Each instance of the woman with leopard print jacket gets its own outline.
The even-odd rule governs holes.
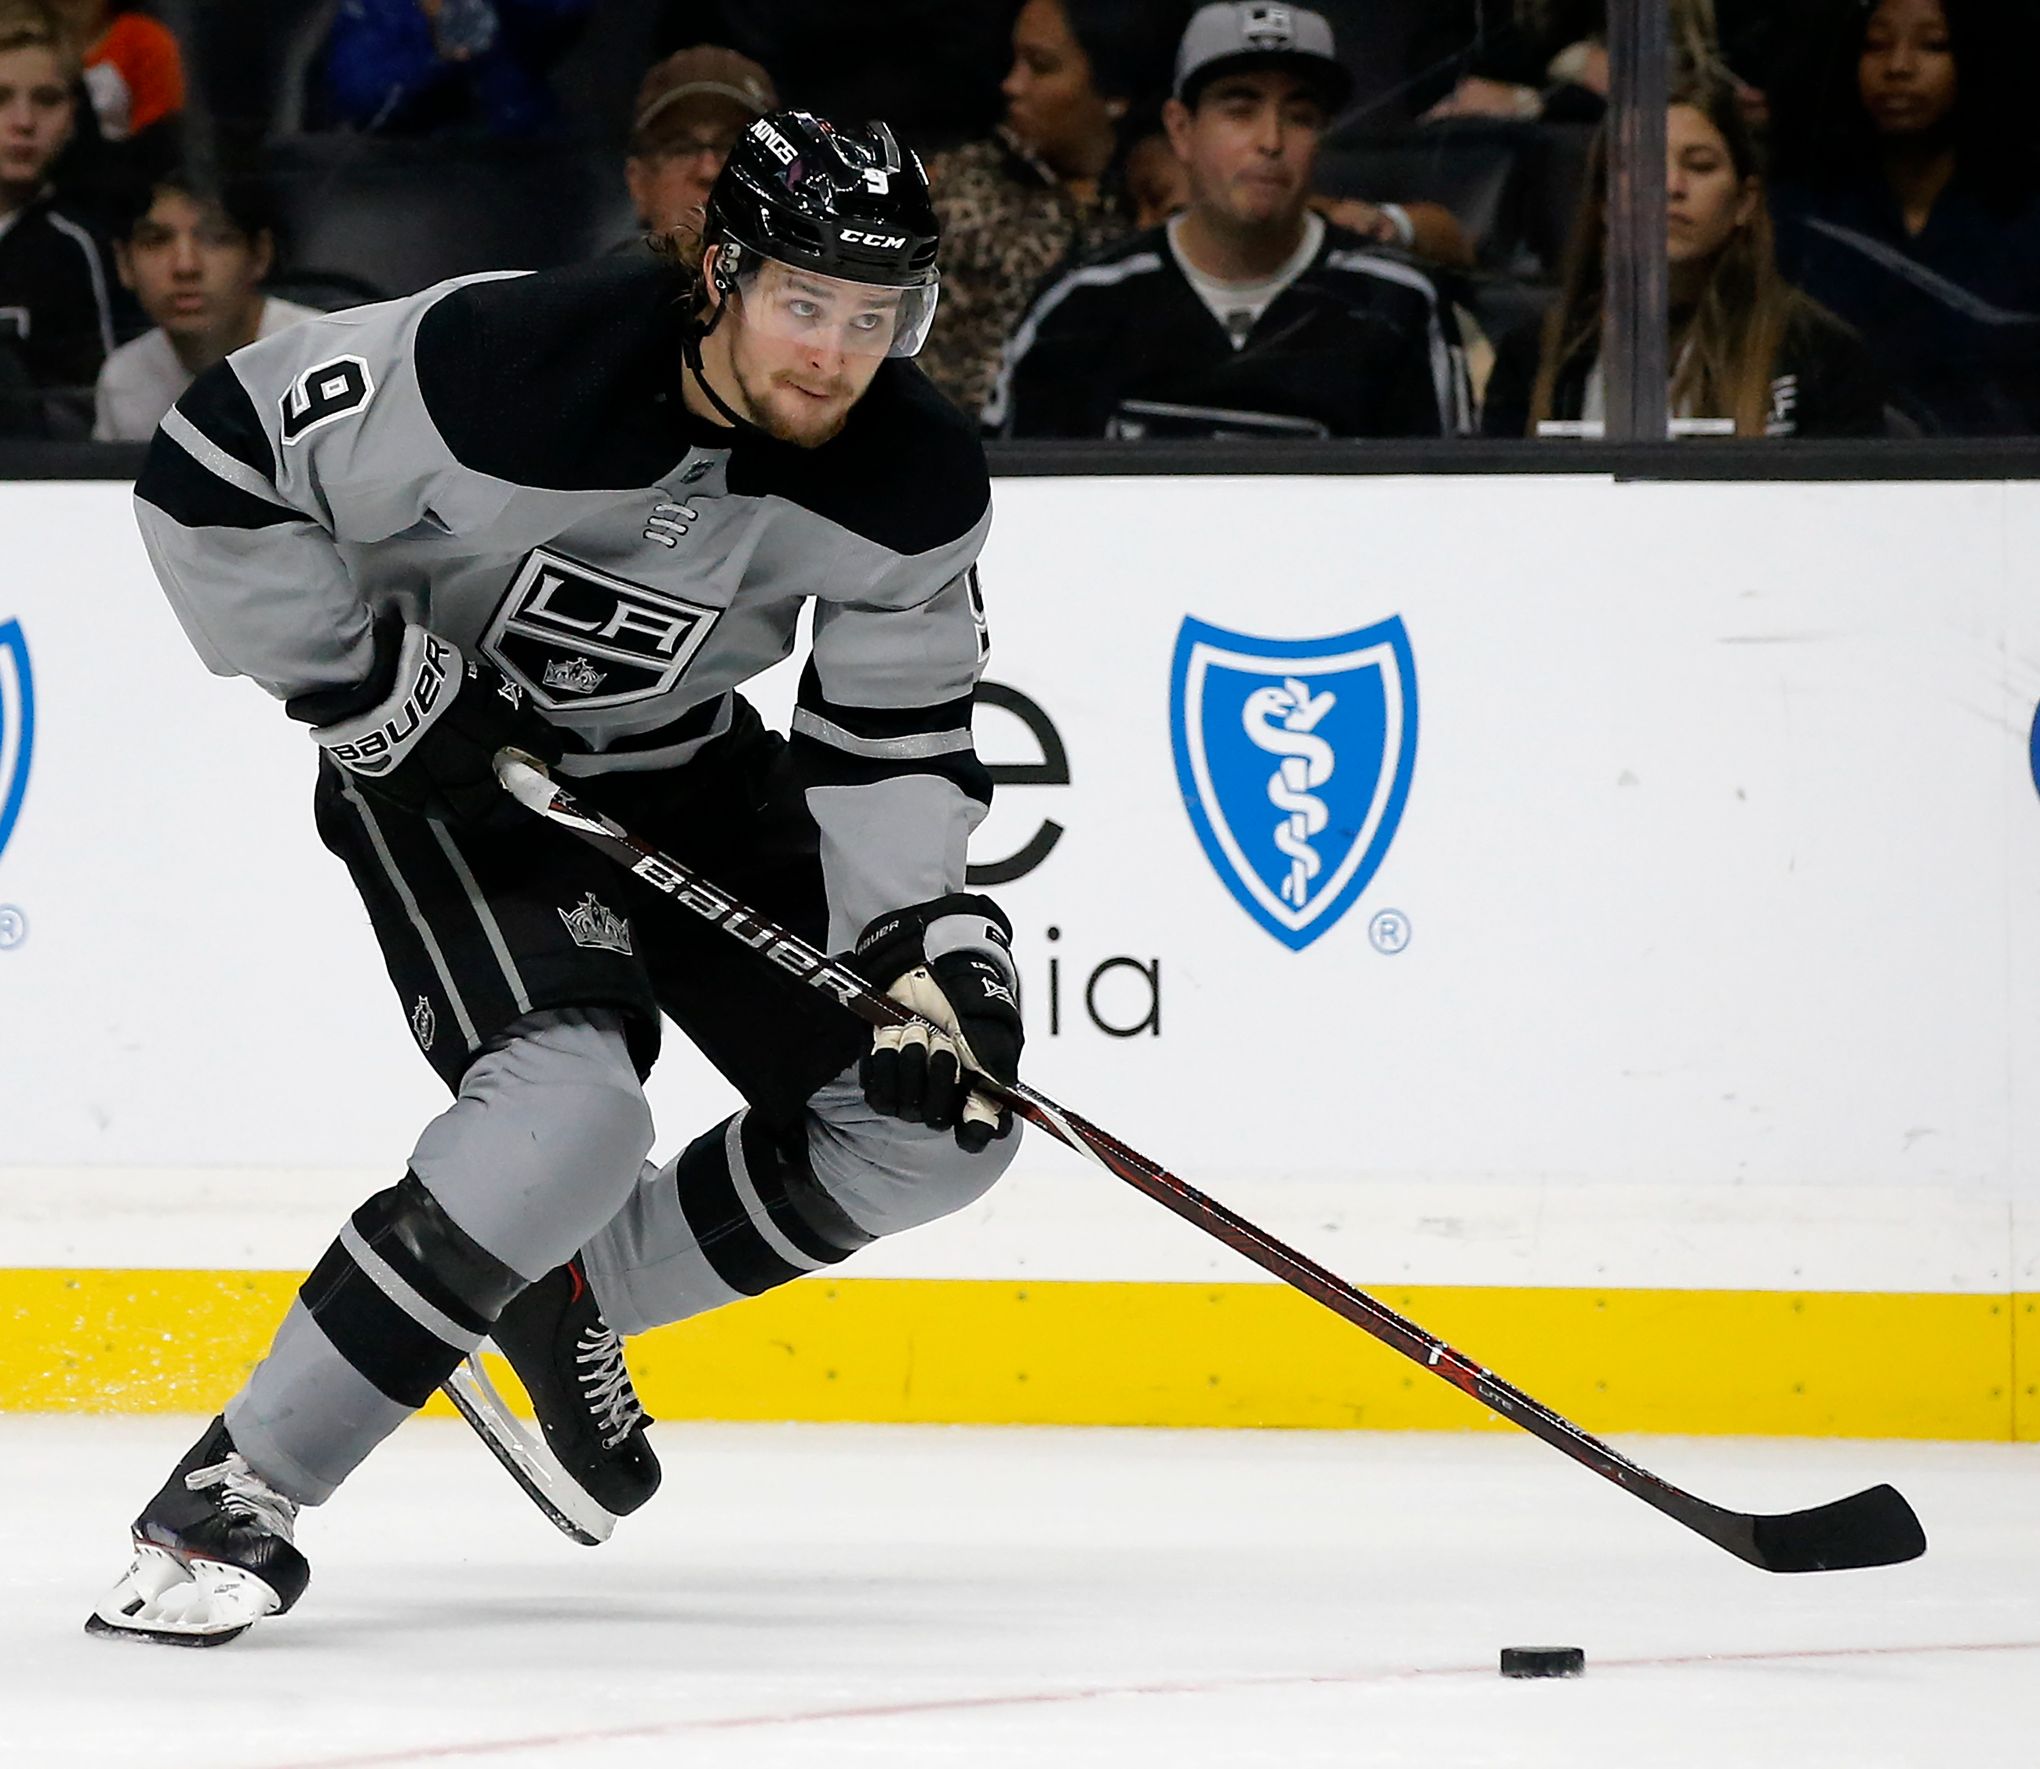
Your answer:
[[[1134,211],[1118,175],[1123,128],[1129,113],[1166,90],[1171,45],[1157,29],[1157,7],[1142,0],[1027,0],[1014,23],[1014,63],[1002,86],[1008,112],[995,136],[934,157],[929,170],[942,231],[942,293],[932,332],[918,361],[937,386],[967,413],[978,414],[991,390],[1005,340],[1039,283],[1067,257],[1089,253],[1135,230]]]

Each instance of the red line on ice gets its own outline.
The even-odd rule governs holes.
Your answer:
[[[1494,1676],[1493,1664],[1382,1669],[1347,1673],[1303,1673],[1202,1681],[1090,1686],[1066,1689],[955,1697],[785,1713],[693,1718],[491,1740],[421,1746],[372,1754],[295,1760],[269,1769],[391,1769],[395,1766],[525,1753],[547,1749],[702,1733],[776,1728],[1075,1703],[1121,1697],[1194,1696],[1288,1687],[1337,1687],[1436,1678]],[[1591,1659],[1591,1671],[1721,1664],[1757,1664],[1900,1657],[1924,1655],[2036,1652],[2040,1640],[1851,1647]]]

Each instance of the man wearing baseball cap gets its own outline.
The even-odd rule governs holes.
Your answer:
[[[1309,201],[1322,130],[1352,89],[1325,17],[1299,5],[1224,0],[1198,9],[1181,39],[1164,126],[1192,193],[1186,211],[1072,267],[1040,293],[1009,341],[984,422],[997,433],[1016,436],[1402,436],[1456,434],[1467,427],[1468,398],[1454,319],[1430,278],[1403,258],[1312,212]]]
[[[635,107],[625,177],[640,227],[651,233],[666,233],[679,226],[699,227],[707,195],[738,137],[756,118],[779,108],[772,79],[758,63],[731,49],[705,44],[679,51],[654,65],[642,80]]]

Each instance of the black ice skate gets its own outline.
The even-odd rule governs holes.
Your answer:
[[[213,1646],[232,1640],[261,1618],[290,1610],[309,1582],[310,1566],[292,1542],[296,1505],[267,1485],[235,1450],[223,1420],[216,1419],[132,1525],[136,1558],[127,1573],[85,1621],[86,1632],[102,1636],[184,1646]]]
[[[617,1519],[641,1507],[657,1489],[662,1473],[644,1432],[650,1421],[631,1386],[619,1338],[603,1319],[577,1261],[561,1266],[525,1290],[507,1306],[490,1337],[528,1392],[543,1435],[534,1435],[514,1416],[485,1373],[479,1352],[468,1357],[442,1387],[455,1406],[545,1515],[568,1536],[588,1546],[608,1540]]]

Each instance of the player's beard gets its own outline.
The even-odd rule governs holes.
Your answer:
[[[791,383],[815,387],[816,377],[791,375],[782,370],[761,370],[747,363],[741,340],[731,350],[729,362],[746,418],[776,440],[806,448],[821,447],[840,433],[862,389],[847,370],[839,373],[828,385],[834,397],[818,400]]]

